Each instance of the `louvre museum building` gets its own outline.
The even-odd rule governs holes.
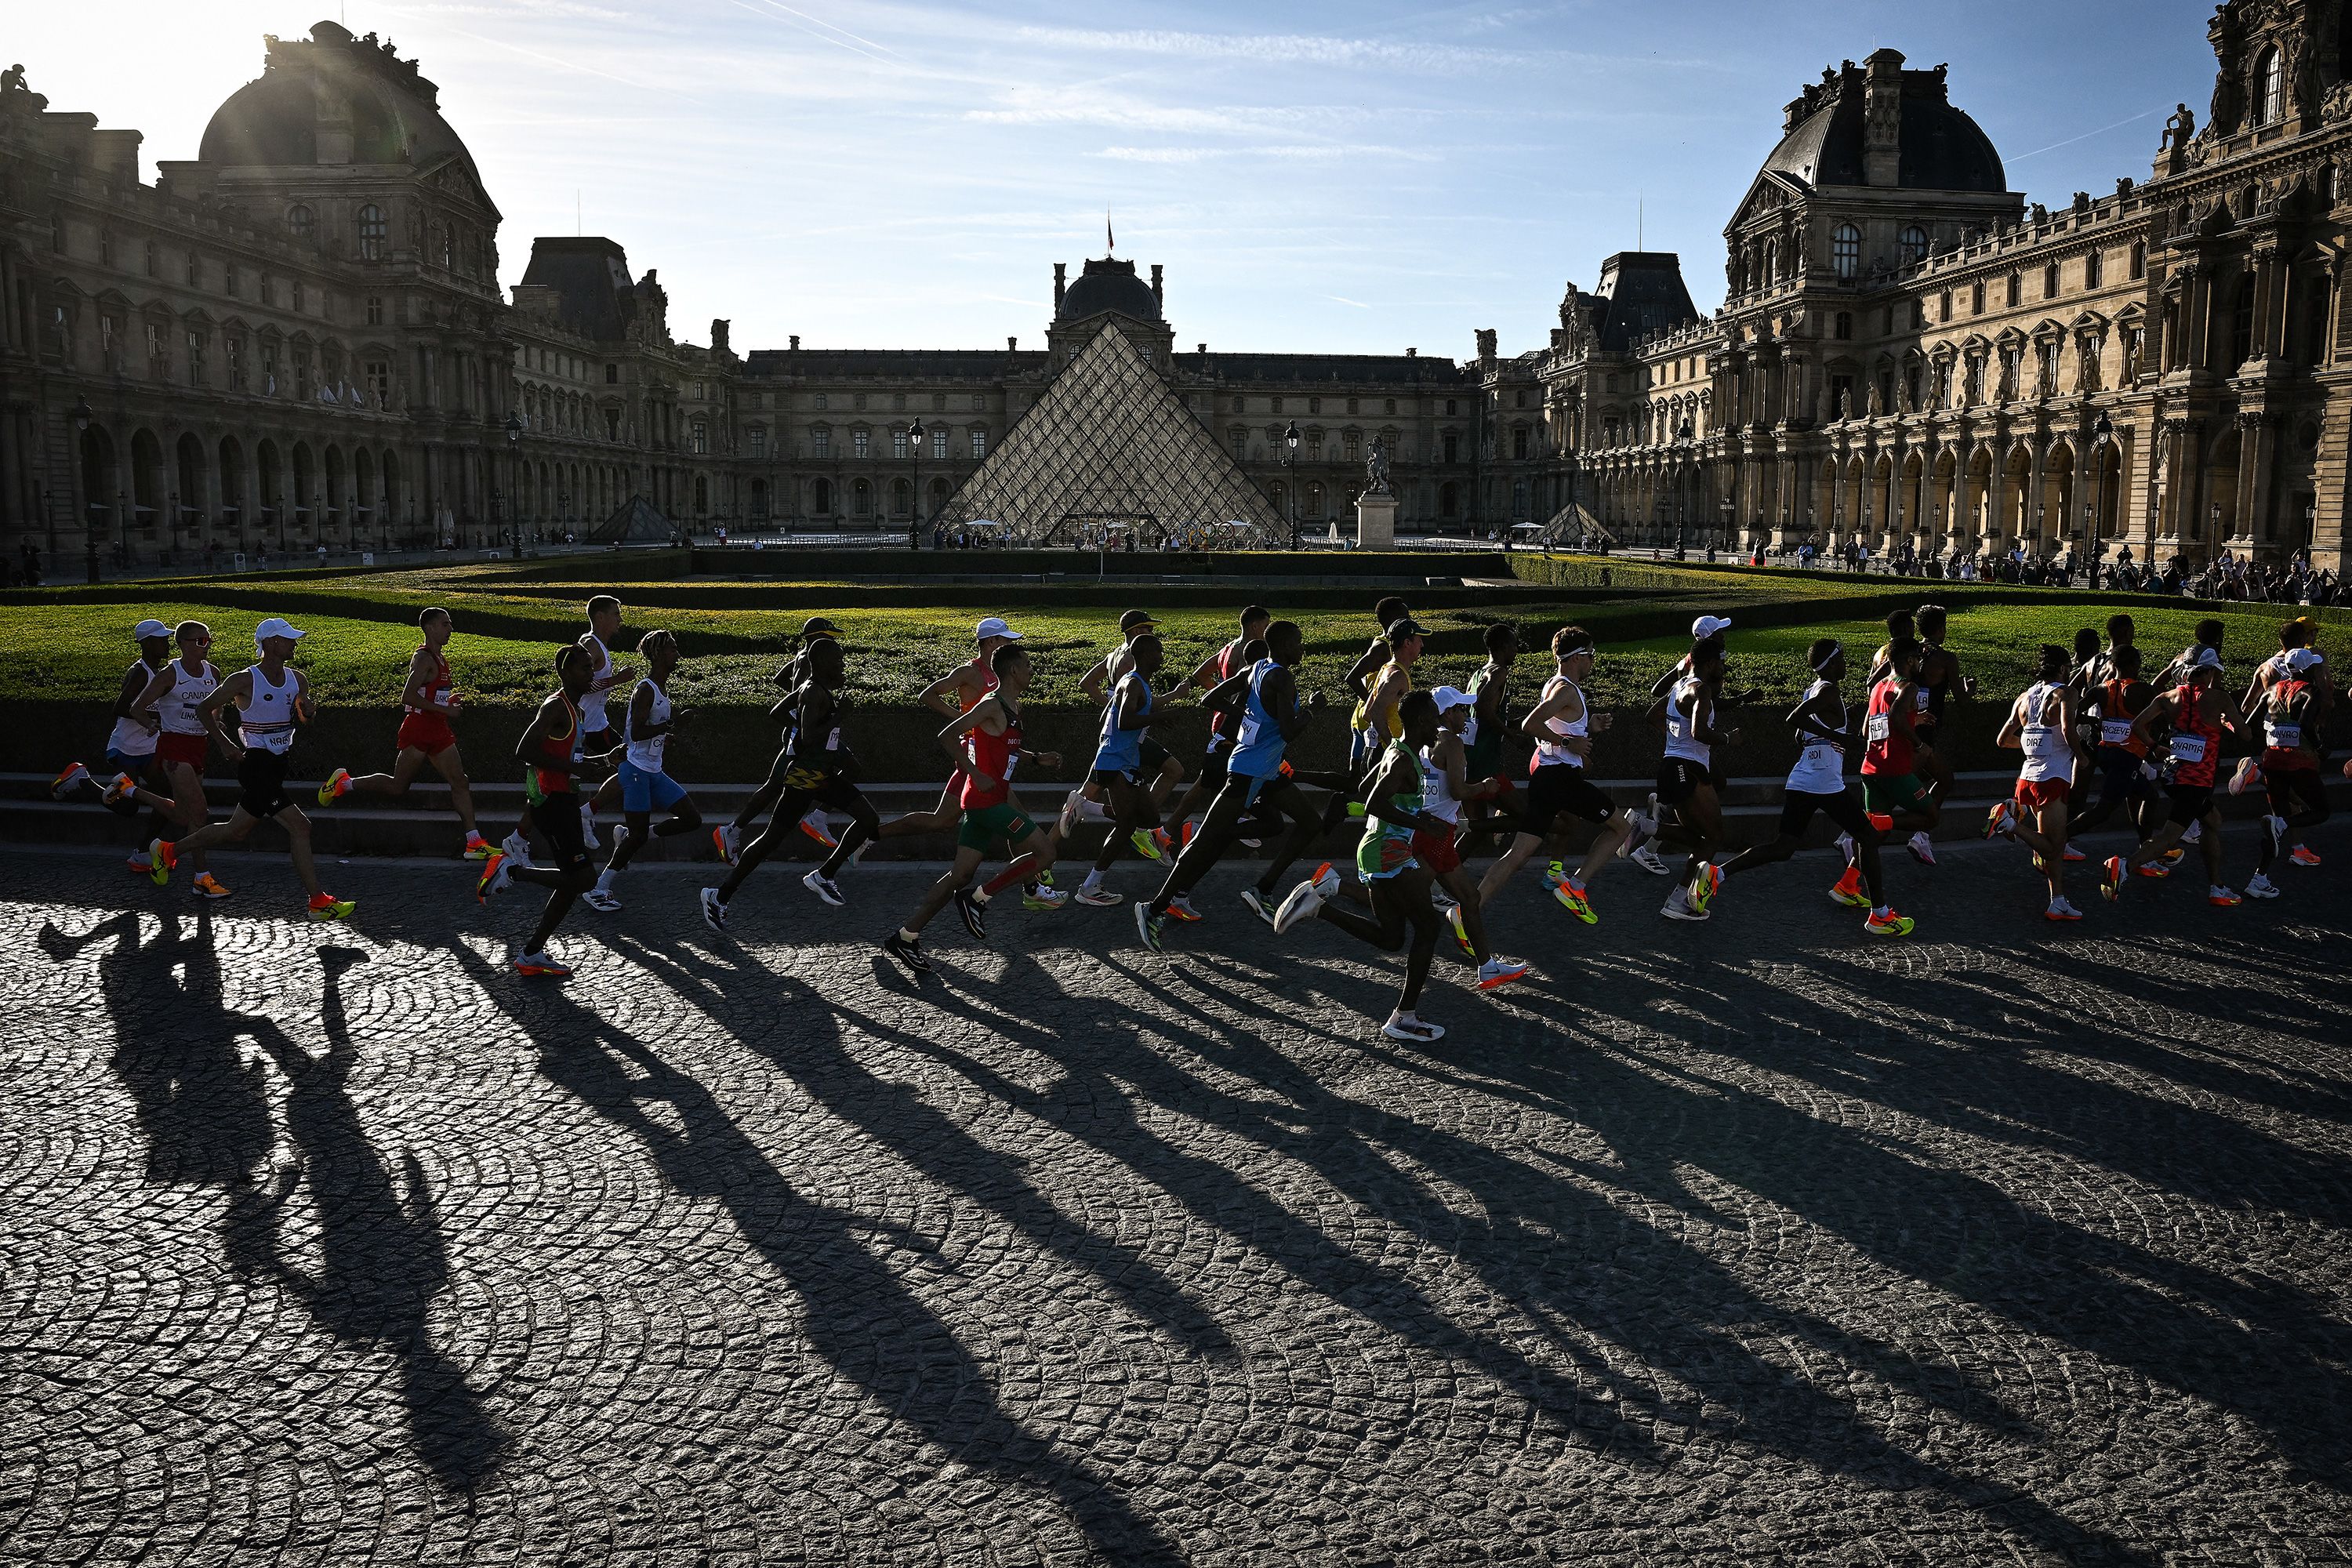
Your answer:
[[[1798,84],[1724,233],[1724,304],[1700,315],[1674,254],[1622,252],[1563,293],[1556,321],[1463,325],[1457,353],[1264,353],[1177,340],[1181,281],[1121,256],[1038,264],[1039,336],[911,352],[731,343],[725,320],[684,342],[656,272],[610,237],[536,238],[516,285],[503,289],[495,172],[478,169],[416,61],[325,21],[302,40],[267,38],[258,77],[226,94],[190,159],[142,165],[142,136],[44,98],[36,65],[0,84],[0,550],[34,545],[63,573],[95,552],[142,563],[201,552],[367,549],[551,536],[661,538],[677,530],[876,531],[928,542],[942,528],[991,524],[1013,538],[1275,545],[1349,526],[1377,449],[1405,532],[1603,532],[1618,540],[1976,552],[2131,549],[2139,559],[2298,552],[2342,571],[2352,412],[2341,297],[2352,157],[2352,43],[2344,0],[2231,0],[2211,17],[2211,96],[2170,116],[2150,166],[2046,205],[2011,189],[1996,143],[1962,106],[1967,85],[1883,48]]]

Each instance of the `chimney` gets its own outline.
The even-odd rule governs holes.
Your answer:
[[[793,334],[789,337],[789,346],[791,351],[797,352],[800,347],[800,335]]]
[[[1017,352],[1017,337],[1009,335],[1007,339],[1008,353]]]
[[[1162,281],[1162,265],[1154,263],[1150,268],[1150,284],[1156,305],[1164,306]]]
[[[1202,342],[1196,345],[1198,353],[1203,355],[1208,352],[1208,347],[1205,342]]]
[[[1894,187],[1899,184],[1901,113],[1904,55],[1891,47],[1873,53],[1865,61],[1864,137],[1865,184],[1874,187]]]
[[[730,354],[730,321],[723,319],[713,319],[710,325],[710,346],[714,354]]]
[[[1417,348],[1409,346],[1405,351],[1406,357],[1411,358],[1417,357]]]
[[[1057,315],[1063,303],[1066,284],[1066,263],[1055,262],[1054,268],[1054,305]]]

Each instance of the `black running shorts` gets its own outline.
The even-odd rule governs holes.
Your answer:
[[[238,763],[237,775],[240,791],[237,807],[255,819],[269,819],[294,804],[285,789],[288,755],[256,747],[247,750]]]
[[[1801,838],[1816,812],[1826,815],[1840,829],[1858,838],[1872,829],[1853,792],[1843,789],[1832,794],[1816,794],[1793,790],[1786,791],[1779,831],[1782,837]]]
[[[1662,760],[1656,781],[1657,798],[1662,805],[1678,805],[1689,798],[1700,785],[1712,785],[1713,780],[1709,768],[1693,759],[1668,757]]]
[[[2182,784],[2175,783],[2166,786],[2170,804],[2169,821],[2184,827],[2201,819],[2211,808],[2213,786],[2210,784]]]
[[[572,792],[545,794],[532,808],[533,821],[551,847],[552,867],[568,871],[586,868],[591,863],[584,841],[577,795]]]
[[[1566,763],[1549,763],[1538,767],[1529,779],[1524,819],[1530,831],[1539,834],[1548,832],[1558,816],[1564,814],[1597,824],[1607,824],[1615,815],[1618,807],[1589,780],[1582,767]]]

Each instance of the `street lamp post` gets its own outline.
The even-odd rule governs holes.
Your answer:
[[[1287,424],[1282,437],[1285,447],[1284,459],[1286,477],[1286,490],[1287,503],[1290,548],[1295,551],[1301,548],[1297,518],[1297,479],[1296,475],[1300,432],[1293,420]]]
[[[1685,419],[1675,430],[1673,444],[1675,455],[1676,520],[1675,560],[1686,560],[1686,524],[1687,500],[1685,489],[1694,434],[1692,423]]]
[[[927,433],[918,416],[908,430],[912,486],[909,507],[908,548],[912,550],[919,549],[919,527],[922,510],[919,468],[922,444]]]
[[[516,473],[515,465],[519,446],[519,440],[524,427],[518,413],[510,409],[502,426],[506,442],[506,484],[509,490],[515,489]],[[522,521],[519,508],[512,525],[512,542],[516,557],[520,558],[525,552],[523,549]],[[498,505],[498,498],[494,491],[493,507]]]

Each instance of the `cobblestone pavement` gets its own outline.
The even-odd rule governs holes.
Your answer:
[[[283,859],[227,862],[237,899],[206,913],[89,855],[11,850],[0,910],[6,1092],[0,1099],[0,1559],[49,1563],[1064,1563],[2301,1562],[2352,1553],[2352,1191],[2349,834],[2278,903],[2210,912],[2187,886],[2141,883],[2076,929],[2048,928],[2018,851],[1978,849],[1891,871],[1917,940],[1866,942],[1814,856],[1729,884],[1708,927],[1657,920],[1663,885],[1622,866],[1602,880],[1590,933],[1524,886],[1499,921],[1542,983],[1484,998],[1446,968],[1424,1009],[1454,1031],[1430,1049],[1381,1040],[1391,963],[1320,923],[1277,942],[1249,921],[1223,876],[1162,957],[1137,946],[1125,911],[1000,912],[992,948],[935,925],[938,973],[911,984],[870,946],[919,891],[911,869],[856,870],[848,910],[826,911],[781,872],[753,879],[723,941],[695,921],[692,870],[633,873],[619,916],[577,915],[572,983],[519,982],[497,963],[532,900],[478,909],[455,866],[331,867],[331,886],[362,901],[349,929],[301,923]]]

